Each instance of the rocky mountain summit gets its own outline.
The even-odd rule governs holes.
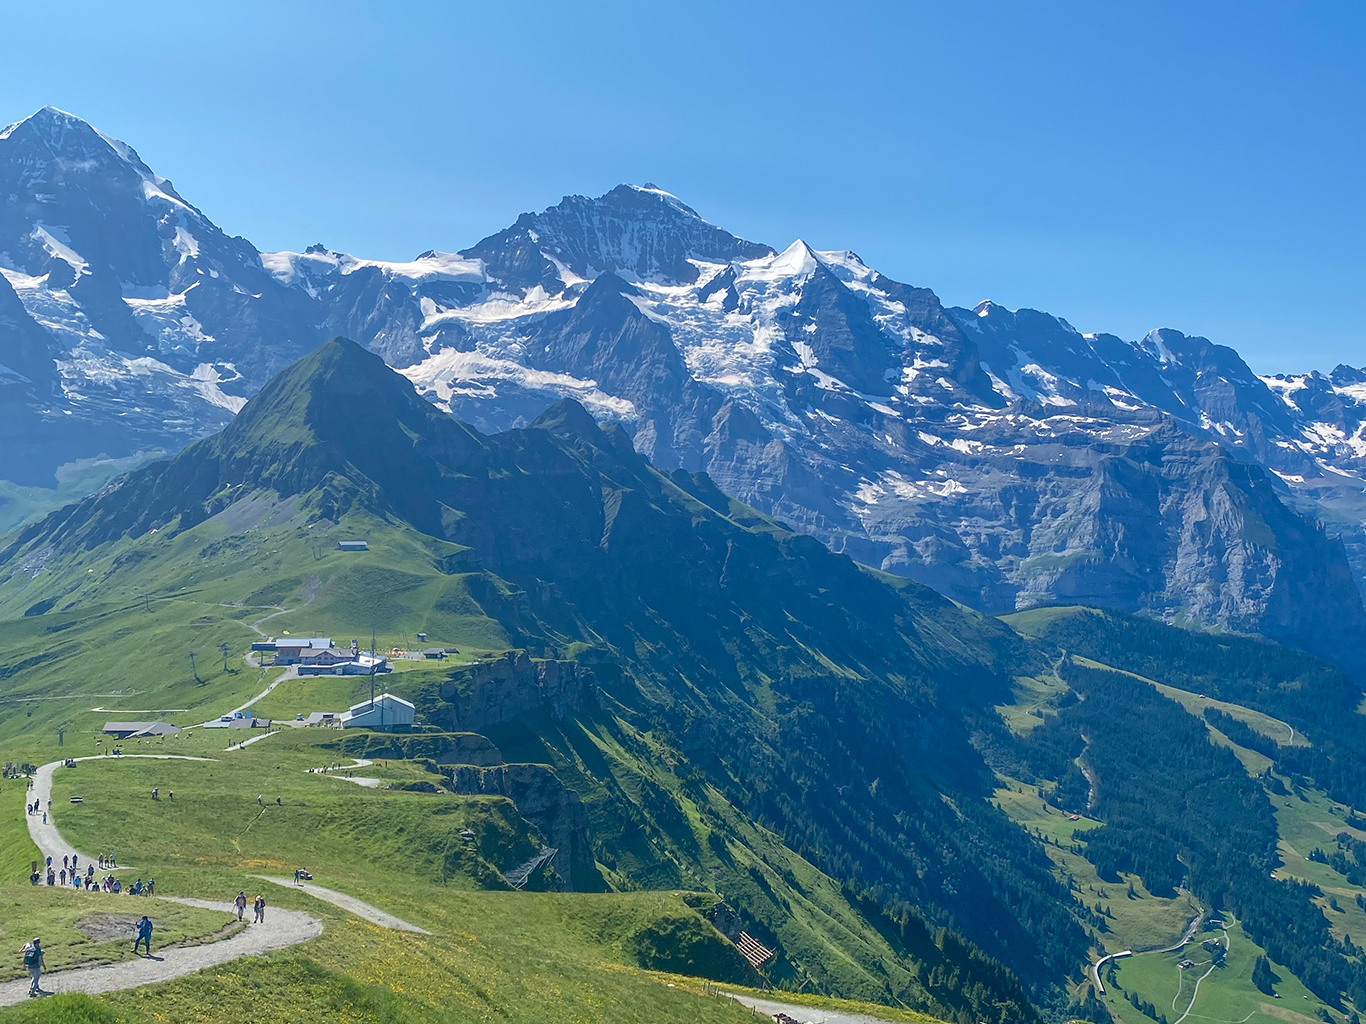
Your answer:
[[[1084,602],[1270,636],[1323,651],[1366,631],[1360,592],[1366,577],[1366,371],[1345,368],[1290,377],[1258,377],[1231,348],[1163,329],[1137,341],[1075,331],[1064,319],[1031,310],[945,308],[931,291],[890,280],[849,252],[817,252],[799,240],[781,251],[731,235],[655,185],[622,185],[597,198],[574,196],[456,253],[431,250],[406,263],[373,261],[315,246],[301,252],[259,253],[245,240],[227,237],[130,149],[51,107],[0,132],[0,410],[9,480],[42,484],[63,461],[156,448],[172,450],[219,427],[279,368],[333,334],[350,336],[402,372],[429,402],[488,433],[528,423],[556,399],[573,397],[601,421],[621,422],[638,450],[663,469],[705,470],[722,490],[868,564],[927,583],[958,600],[992,613],[1057,601]]]

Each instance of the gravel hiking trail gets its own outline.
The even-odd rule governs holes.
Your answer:
[[[151,955],[112,965],[74,968],[42,976],[42,991],[47,994],[78,992],[92,994],[129,989],[173,979],[244,957],[296,945],[322,934],[322,921],[304,912],[269,908],[265,924],[251,924],[225,939],[201,945],[155,949]],[[155,900],[164,900],[230,914],[236,910],[230,902],[158,896],[145,901],[124,895],[109,894],[110,910],[130,909],[155,917]],[[44,825],[41,813],[27,816],[30,835],[44,857],[52,856],[54,860],[73,850],[62,838],[50,813]],[[50,798],[53,770],[63,762],[53,762],[39,768],[32,793],[45,809]],[[28,978],[0,984],[0,1006],[11,1005],[28,999]],[[124,755],[120,757],[92,757],[75,759],[79,761],[115,761],[137,757],[204,761],[212,759],[167,755]],[[77,851],[82,860],[93,862],[86,854]],[[15,943],[27,941],[16,936]],[[17,944],[13,956],[19,957]]]
[[[770,1017],[783,1012],[802,1024],[892,1024],[884,1019],[860,1013],[854,1013],[786,1003],[721,991],[721,994],[735,1000],[745,1006]]]
[[[432,934],[427,930],[381,910],[374,906],[341,892],[308,882],[296,882],[288,878],[259,875],[253,877],[278,885],[301,890],[316,898],[345,910],[374,924],[390,929],[425,934]]]
[[[30,793],[30,803],[35,799],[39,801],[40,807],[39,813],[26,816],[30,836],[44,858],[51,856],[56,863],[65,854],[76,853],[82,862],[93,863],[97,860],[83,851],[76,851],[62,838],[56,826],[55,813],[49,812],[45,823],[42,812],[47,810],[50,801],[54,770],[62,766],[64,762],[56,761],[41,766],[33,777],[34,785]],[[147,759],[209,761],[214,759],[179,755],[130,754],[126,755],[101,755],[71,759],[78,763],[91,761],[116,763],[120,761],[136,759]],[[129,869],[128,865],[121,865],[116,870],[125,871]]]

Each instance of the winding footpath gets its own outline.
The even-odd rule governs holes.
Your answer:
[[[302,912],[270,908],[265,925],[249,925],[225,939],[201,945],[158,949],[155,954],[119,964],[71,969],[43,976],[42,984],[45,994],[79,992],[93,994],[124,990],[177,978],[244,957],[296,945],[319,936],[324,928],[320,920]],[[46,825],[40,815],[27,815],[29,833],[44,858],[51,855],[55,861],[74,849],[62,840],[50,813]],[[41,767],[35,777],[32,795],[45,809],[50,799],[53,770],[63,762],[54,762]],[[27,1000],[29,981],[25,979],[0,984],[0,1007]],[[229,914],[236,911],[231,903],[184,898],[152,897]],[[74,759],[78,761],[117,761],[136,757],[203,761],[212,759],[172,755],[124,755],[120,757],[91,757]],[[111,909],[122,909],[121,897],[110,895]],[[94,863],[87,854],[75,851],[83,860]],[[149,906],[139,901],[134,909],[141,911]]]
[[[860,1013],[851,1013],[765,999],[722,991],[720,994],[726,996],[759,1013],[772,1017],[779,1013],[784,1013],[801,1024],[893,1024],[890,1021]]]
[[[308,882],[294,882],[290,878],[259,875],[253,877],[277,885],[300,890],[313,897],[336,906],[379,926],[395,930],[426,934],[432,934],[427,930],[388,913],[372,905],[341,892]]]

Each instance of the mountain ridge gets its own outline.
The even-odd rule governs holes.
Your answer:
[[[984,303],[972,310],[945,308],[930,290],[896,283],[846,251],[818,252],[798,241],[782,252],[732,236],[659,188],[622,185],[595,199],[574,196],[454,254],[430,250],[407,264],[365,260],[313,246],[303,253],[259,253],[242,239],[228,239],[135,156],[69,115],[41,111],[0,138],[0,183],[27,197],[0,219],[0,270],[20,306],[0,296],[0,398],[0,431],[26,457],[6,472],[31,485],[72,459],[175,448],[222,426],[271,374],[333,334],[352,336],[405,374],[429,402],[489,434],[532,421],[550,402],[570,396],[603,421],[618,421],[657,466],[707,472],[725,491],[867,563],[932,584],[956,599],[996,613],[1078,597],[1213,628],[1260,632],[1306,646],[1324,643],[1286,619],[1285,594],[1303,595],[1303,621],[1339,620],[1348,634],[1366,636],[1366,387],[1351,368],[1291,377],[1257,377],[1231,348],[1162,328],[1133,343],[1105,334],[1081,335],[1059,317]],[[71,159],[53,160],[44,132],[72,143]],[[109,173],[82,166],[88,147],[105,149]],[[1147,551],[1121,546],[1103,540],[1113,533],[1150,540]],[[1219,469],[1220,450],[1264,472]],[[1342,585],[1344,558],[1356,584]]]
[[[879,969],[860,967],[842,981],[864,996],[929,998],[928,957],[937,958],[933,928],[952,927],[970,942],[954,969],[982,982],[951,993],[972,1013],[1032,1017],[1017,980],[992,960],[1008,960],[1027,987],[1050,1000],[1087,945],[1081,917],[1037,850],[986,801],[991,775],[971,743],[967,720],[1009,695],[1010,674],[1037,660],[1012,630],[914,583],[873,572],[709,489],[705,476],[655,470],[616,423],[601,426],[578,403],[562,400],[530,426],[487,437],[428,405],[373,353],[337,338],[280,372],[226,429],[24,529],[0,555],[0,605],[69,618],[153,578],[181,581],[201,572],[262,585],[255,565],[237,555],[270,507],[288,519],[272,540],[324,575],[314,587],[325,596],[337,575],[363,571],[367,589],[423,584],[439,588],[442,614],[491,618],[520,648],[533,648],[590,688],[566,740],[561,725],[491,721],[495,746],[556,767],[566,785],[581,788],[600,844],[582,867],[614,863],[622,885],[719,886],[809,975],[834,982],[841,972],[801,951],[827,930],[865,948],[843,925],[798,926],[782,900],[811,900],[777,875],[742,815],[825,873],[822,914],[892,914],[920,953],[878,948]],[[628,749],[648,729],[663,752],[648,759],[687,779],[713,840],[692,836],[685,812],[650,796],[647,837],[670,852],[644,845],[627,801],[575,744],[600,730]],[[345,561],[326,569],[308,549],[333,530],[363,532],[377,549],[424,551],[396,566],[388,554],[355,570]],[[425,714],[442,715],[457,680],[414,695]],[[969,904],[944,899],[945,890],[977,893]],[[638,779],[621,784],[655,794],[655,784]],[[815,787],[831,796],[815,803],[805,797]],[[175,602],[178,586],[154,599]],[[835,777],[859,782],[836,791]]]

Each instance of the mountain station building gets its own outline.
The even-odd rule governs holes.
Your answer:
[[[367,728],[379,731],[406,731],[412,727],[415,716],[415,705],[401,698],[386,692],[374,698],[373,702],[368,700],[354,705],[341,716],[343,728]]]

